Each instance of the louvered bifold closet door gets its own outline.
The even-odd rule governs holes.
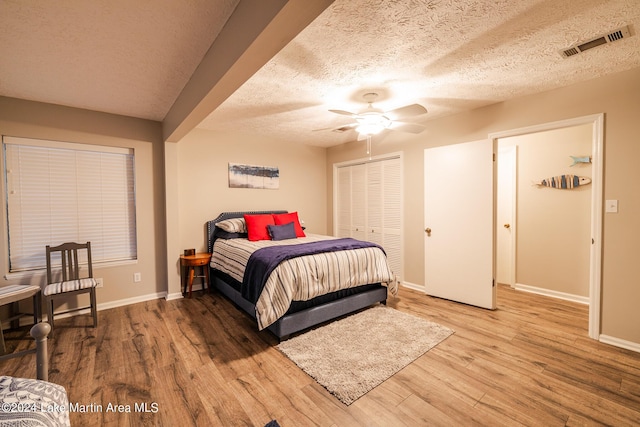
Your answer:
[[[379,244],[384,247],[383,236],[383,214],[384,204],[382,174],[383,168],[382,161],[367,164],[367,235],[366,240]]]
[[[367,194],[366,190],[367,180],[367,164],[360,164],[351,167],[351,237],[361,240],[367,240],[367,199]]]
[[[402,249],[402,160],[399,156],[360,164],[346,165],[337,168],[336,199],[337,225],[336,230],[339,237],[350,237],[373,242],[379,244],[384,248],[394,274],[401,280],[403,274]]]
[[[336,214],[337,224],[336,230],[337,232],[337,237],[344,238],[351,237],[351,168],[347,167],[338,168],[337,175],[338,180],[336,188],[337,188],[337,195],[336,200],[337,204],[336,208],[337,216]]]
[[[400,157],[383,161],[382,164],[382,196],[383,202],[382,215],[382,245],[387,253],[388,260],[393,272],[397,276],[397,280],[401,281],[403,276],[402,259],[402,231],[401,227],[402,205],[402,170]]]

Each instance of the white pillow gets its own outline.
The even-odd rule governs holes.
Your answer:
[[[247,229],[246,224],[244,218],[232,218],[216,223],[216,227],[221,229],[230,233],[247,233]]]

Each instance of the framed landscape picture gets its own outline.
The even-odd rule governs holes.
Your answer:
[[[274,189],[279,189],[279,171],[278,167],[262,166],[250,165],[234,163],[229,163],[229,187],[234,188]]]

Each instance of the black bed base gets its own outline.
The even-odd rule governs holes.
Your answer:
[[[386,304],[387,294],[387,288],[381,285],[376,286],[370,286],[364,291],[295,312],[286,314],[273,324],[266,328],[280,340],[287,340],[290,335],[359,310],[378,303]],[[255,319],[255,306],[249,301],[243,298],[241,294],[232,286],[227,283],[221,278],[213,274],[212,279],[215,288]]]

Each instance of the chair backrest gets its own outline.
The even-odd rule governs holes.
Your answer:
[[[88,273],[85,277],[93,277],[91,254],[91,242],[81,243],[68,242],[57,246],[46,246],[47,284],[58,282],[53,279],[52,272],[54,268],[52,261],[52,254],[56,253],[60,253],[62,277],[60,281],[76,280],[80,278],[80,267],[78,251],[86,250],[86,258]]]

